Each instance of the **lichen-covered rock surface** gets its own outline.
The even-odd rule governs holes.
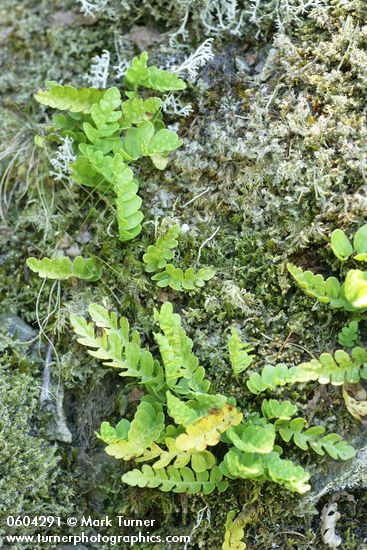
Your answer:
[[[328,276],[340,269],[327,243],[336,226],[352,234],[367,219],[367,6],[363,0],[171,1],[145,0],[3,1],[0,10],[1,175],[0,188],[1,221],[0,286],[1,319],[19,319],[29,331],[24,339],[2,321],[0,387],[0,519],[11,513],[75,516],[105,514],[158,519],[155,534],[192,534],[191,548],[221,548],[227,511],[234,508],[248,515],[245,538],[248,549],[297,548],[322,548],[319,514],[326,501],[337,500],[341,517],[337,527],[346,549],[364,548],[367,543],[366,453],[367,439],[364,427],[346,411],[340,388],[311,384],[293,386],[277,393],[295,401],[311,425],[320,425],[343,436],[359,448],[351,483],[346,483],[345,472],[331,460],[289,446],[288,456],[308,468],[315,482],[312,494],[300,497],[269,483],[236,482],[224,495],[190,496],[128,487],[120,482],[125,466],[107,456],[95,434],[103,420],[117,421],[126,413],[131,419],[141,395],[115,373],[87,355],[76,342],[68,320],[70,313],[85,314],[89,303],[96,302],[125,315],[151,345],[154,329],[153,308],[169,299],[180,314],[215,390],[258,409],[260,403],[232,373],[225,348],[231,324],[256,348],[255,370],[266,363],[295,363],[337,349],[337,333],[348,320],[348,314],[315,303],[296,288],[285,268],[287,261]],[[148,50],[151,62],[163,68],[175,69],[210,37],[214,55],[195,74],[183,73],[189,85],[165,116],[184,141],[163,172],[146,160],[137,167],[145,218],[141,236],[127,244],[118,242],[113,213],[103,197],[51,174],[55,148],[34,143],[34,135],[46,135],[51,113],[35,102],[32,94],[50,80],[77,86],[90,85],[92,58],[109,52],[108,85],[120,85],[124,66],[142,50]],[[157,234],[174,222],[183,228],[179,241],[178,254],[180,268],[213,266],[218,273],[203,288],[190,294],[158,289],[145,271],[142,256]],[[26,269],[28,256],[51,257],[56,248],[71,256],[96,254],[106,263],[103,278],[96,283],[43,281]],[[70,435],[63,439],[50,436],[55,420],[55,406],[39,404],[47,351],[52,346],[50,392],[54,396],[63,388],[62,423]],[[194,529],[200,508],[210,511],[210,524],[205,519]]]

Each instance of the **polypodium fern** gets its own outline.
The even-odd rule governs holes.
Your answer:
[[[297,446],[303,450],[308,450],[308,445],[318,454],[322,456],[327,452],[332,458],[346,460],[355,456],[356,452],[354,448],[346,443],[338,434],[331,433],[324,436],[325,430],[324,426],[314,426],[304,430],[306,424],[306,420],[302,418],[296,418],[291,420],[277,420],[275,423],[275,428],[279,433],[284,441],[288,442],[292,439]]]
[[[179,147],[182,143],[175,132],[164,128],[161,111],[162,101],[158,96],[144,99],[138,98],[135,92],[127,92],[128,99],[123,103],[119,89],[115,87],[106,90],[88,89],[84,88],[80,89],[50,83],[48,89],[35,94],[35,99],[44,105],[69,112],[65,115],[57,115],[54,119],[54,124],[57,135],[51,139],[68,137],[72,139],[76,159],[70,165],[72,178],[78,183],[100,190],[108,196],[114,193],[120,241],[126,242],[140,234],[143,215],[140,210],[141,200],[137,194],[138,185],[126,163],[136,160],[143,156],[149,156],[157,168],[164,169],[167,164],[169,153]],[[126,82],[136,89],[139,85],[162,92],[185,88],[184,82],[175,75],[155,67],[147,67],[147,54],[143,53],[140,57],[134,59],[131,67],[127,72]]]
[[[311,475],[300,466],[295,464],[289,460],[282,459],[276,451],[265,454],[251,453],[243,453],[239,449],[233,448],[227,452],[220,466],[223,475],[231,479],[239,478],[255,480],[264,479],[270,480],[282,485],[288,489],[300,493],[307,492],[310,488],[308,482]]]
[[[225,535],[224,540],[222,546],[222,550],[245,550],[247,545],[243,542],[244,532],[244,528],[245,520],[238,516],[236,517],[237,513],[236,510],[231,510],[227,515],[226,519],[225,528]]]
[[[357,231],[353,237],[353,246],[343,230],[339,229],[334,230],[331,236],[331,247],[335,256],[341,261],[345,261],[354,253],[353,260],[362,261],[367,261],[367,223],[357,230]]]
[[[228,341],[228,347],[230,360],[233,371],[236,379],[238,379],[238,375],[247,369],[251,364],[255,357],[250,353],[255,350],[250,344],[244,343],[241,340],[237,330],[234,326],[232,329],[231,335]]]
[[[367,350],[360,347],[354,347],[349,355],[345,350],[337,350],[333,355],[329,353],[324,353],[320,355],[319,359],[314,359],[296,366],[288,367],[284,364],[273,365],[267,365],[262,369],[260,373],[252,373],[247,382],[247,386],[250,391],[255,394],[260,393],[268,389],[274,389],[278,386],[300,382],[318,381],[321,385],[330,383],[336,386],[341,385],[345,382],[354,383],[358,382],[362,378],[367,379]]]
[[[167,264],[167,260],[171,260],[175,254],[171,251],[178,246],[177,238],[180,232],[180,226],[177,224],[170,227],[165,234],[159,237],[154,245],[149,245],[147,252],[143,255],[143,260],[146,265],[145,269],[149,273],[154,273],[164,268]]]
[[[186,290],[190,291],[204,286],[205,282],[213,278],[216,272],[213,268],[209,267],[201,268],[196,272],[192,266],[184,271],[180,268],[176,267],[172,264],[166,264],[164,271],[163,271],[152,276],[152,280],[156,281],[158,286],[163,288],[168,286],[177,291]]]
[[[334,434],[324,435],[324,429],[304,429],[306,420],[300,419],[291,420],[297,408],[289,402],[282,402],[272,399],[262,402],[263,417],[256,413],[244,415],[235,405],[235,400],[219,394],[209,394],[210,383],[205,378],[205,372],[192,351],[193,343],[182,327],[180,315],[173,313],[172,304],[166,303],[154,314],[160,330],[155,336],[161,354],[163,366],[147,350],[141,349],[140,337],[136,331],[131,332],[127,318],[118,319],[116,315],[95,304],[89,308],[93,322],[89,323],[82,317],[72,316],[72,322],[80,343],[87,346],[91,355],[101,359],[106,365],[119,368],[122,376],[135,377],[149,395],[143,397],[132,422],[122,418],[115,428],[103,422],[99,436],[107,445],[106,451],[117,458],[153,464],[144,464],[141,471],[136,469],[123,475],[123,481],[134,486],[159,488],[164,491],[209,493],[215,489],[224,490],[229,482],[222,477],[273,481],[293,491],[304,492],[308,489],[309,474],[301,467],[280,457],[281,448],[276,445],[277,433],[286,441],[292,439],[303,449],[311,447],[320,454],[327,452],[331,457],[345,460],[353,456],[354,450]],[[261,375],[253,372],[249,381],[256,379],[256,393],[277,383],[284,384],[304,378],[308,368],[301,366],[289,368],[285,365],[266,366]],[[220,443],[228,447],[223,460],[218,466],[214,447]],[[361,373],[365,350],[355,347],[352,351],[352,360],[361,362],[359,366]],[[176,424],[167,424],[166,411]]]
[[[105,91],[94,88],[85,88],[77,89],[71,86],[63,86],[53,82],[48,82],[47,90],[38,90],[35,94],[35,98],[40,104],[60,110],[67,110],[73,113],[80,113],[89,114],[93,105],[99,101],[103,96]]]
[[[220,492],[224,491],[228,486],[228,482],[223,480],[223,476],[218,466],[214,466],[209,470],[194,473],[190,468],[186,467],[178,469],[173,466],[168,466],[167,468],[155,469],[148,465],[144,464],[141,471],[137,469],[132,470],[126,473],[122,477],[122,481],[129,485],[143,487],[158,488],[162,491],[166,492],[171,491],[178,493],[185,492],[191,494],[202,492],[205,494],[210,494],[216,489]]]
[[[33,257],[29,257],[26,262],[28,267],[42,278],[64,280],[73,277],[89,281],[96,281],[101,277],[102,269],[100,260],[96,257],[85,259],[80,256],[78,256],[72,261],[67,257],[52,258],[52,259],[46,257],[39,260]]]
[[[78,337],[78,342],[89,348],[89,354],[103,361],[105,365],[121,369],[120,376],[137,378],[145,387],[149,393],[154,393],[157,397],[161,398],[165,383],[162,370],[158,361],[154,359],[148,350],[141,349],[139,335],[135,330],[129,335],[130,329],[127,319],[122,317],[118,323],[116,314],[110,313],[102,307],[92,303],[89,307],[89,312],[94,322],[89,323],[83,318],[72,314],[69,319]],[[101,333],[97,333],[95,326],[104,329]]]
[[[128,86],[134,88],[135,91],[140,86],[157,90],[161,92],[176,91],[185,89],[186,85],[183,80],[173,73],[158,68],[154,66],[147,67],[148,55],[145,51],[139,57],[135,57],[132,61],[131,66],[127,69],[125,77]]]
[[[310,271],[304,271],[300,268],[290,263],[287,266],[288,270],[293,277],[306,294],[325,304],[329,304],[330,308],[342,308],[348,311],[364,311],[367,307],[367,272],[356,269],[352,269],[347,272],[343,285],[334,277],[330,277],[325,280],[321,274],[315,275]],[[331,247],[335,255],[340,261],[344,262],[354,253],[353,259],[359,261],[367,261],[367,224],[365,224],[355,233],[352,246],[348,238],[342,230],[337,229],[332,233],[331,240]]]
[[[140,456],[152,443],[158,439],[164,428],[164,416],[161,404],[151,396],[146,396],[142,398],[125,438],[120,438],[114,441],[110,442],[110,435],[108,435],[106,442],[108,444],[105,450],[110,455],[121,459],[128,460]],[[99,437],[104,440],[102,431]]]

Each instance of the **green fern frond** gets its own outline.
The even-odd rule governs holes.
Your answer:
[[[338,335],[338,341],[342,346],[347,347],[352,347],[356,340],[358,339],[359,335],[358,321],[354,320],[349,323],[349,324],[344,326]]]
[[[239,374],[246,370],[251,364],[255,358],[251,353],[255,350],[250,344],[244,343],[241,340],[237,329],[233,326],[231,333],[231,335],[228,341],[228,347],[231,365],[236,379],[237,379]]]
[[[341,385],[345,382],[356,383],[362,378],[367,379],[367,350],[360,347],[356,347],[352,349],[350,356],[345,350],[337,350],[333,355],[329,353],[324,353],[320,355],[319,359],[312,359],[311,361],[302,363],[298,366],[288,367],[282,363],[275,366],[267,365],[258,373],[252,373],[247,382],[248,389],[253,393],[257,394],[267,390],[288,384],[292,384],[297,382],[302,383],[312,381],[317,381],[321,384],[326,384],[330,383],[336,386]]]
[[[280,401],[273,399],[268,400],[262,400],[261,410],[264,418],[269,419],[275,419],[288,420],[296,413],[297,409],[297,405],[289,401]]]
[[[224,540],[222,546],[222,550],[246,550],[246,545],[243,541],[244,533],[244,529],[243,529],[245,521],[239,516],[236,517],[237,511],[232,509],[227,515],[226,519],[225,528],[225,535]]]
[[[101,265],[101,261],[96,257],[85,259],[78,255],[73,262],[67,257],[55,258],[44,258],[40,260],[33,257],[28,258],[26,261],[28,267],[42,278],[65,280],[73,277],[92,282],[100,279],[103,270]]]
[[[104,92],[105,91],[93,88],[85,88],[77,89],[71,86],[65,86],[59,85],[53,82],[48,82],[48,86],[46,90],[39,90],[35,93],[34,97],[40,104],[61,110],[69,110],[70,112],[77,113],[81,112],[86,114],[90,113],[92,106],[96,103],[103,97]]]
[[[168,466],[167,469],[153,469],[151,466],[144,464],[141,470],[135,469],[126,473],[122,476],[122,481],[127,484],[133,486],[157,488],[165,492],[172,491],[178,493],[182,493],[195,494],[199,492],[206,494],[210,494],[216,489],[220,492],[224,491],[228,486],[228,482],[224,480],[222,474],[217,466],[203,472],[194,473],[190,468],[186,467],[177,469],[173,466]]]
[[[245,421],[234,427],[232,427],[226,431],[226,435],[236,448],[247,453],[255,453],[264,454],[269,453],[273,450],[275,441],[275,429],[273,425],[269,423],[262,425],[255,425]]]
[[[128,460],[142,455],[149,446],[158,439],[164,428],[164,416],[161,404],[151,396],[146,396],[142,398],[134,417],[127,434],[127,438],[109,442],[109,438],[104,441],[108,444],[105,450],[107,454],[119,459]],[[103,440],[103,432],[98,436]]]
[[[135,330],[129,335],[130,329],[127,319],[123,317],[118,321],[116,314],[109,312],[97,304],[90,304],[89,312],[94,322],[88,323],[84,318],[71,314],[70,320],[74,330],[78,336],[77,342],[89,348],[89,354],[103,361],[105,365],[121,369],[120,376],[137,378],[140,383],[144,385],[148,392],[153,394],[160,400],[164,399],[165,382],[162,369],[158,361],[154,360],[150,352],[140,348],[140,336]],[[97,333],[95,327],[104,328],[102,332]]]
[[[238,449],[231,449],[226,454],[223,461],[219,466],[223,474],[231,479],[241,478],[244,479],[266,479],[282,485],[288,489],[300,493],[306,493],[310,488],[308,482],[311,475],[300,466],[295,464],[291,461],[282,459],[276,451],[267,454],[247,453],[242,452]]]
[[[148,55],[145,51],[139,57],[135,57],[132,61],[131,66],[127,69],[125,79],[128,85],[136,89],[140,86],[156,90],[161,92],[176,91],[185,89],[186,85],[183,80],[173,73],[160,69],[155,66],[147,66]]]
[[[213,278],[216,272],[213,268],[209,267],[199,269],[196,273],[193,267],[188,268],[185,272],[180,268],[175,267],[173,264],[167,264],[163,271],[152,276],[152,280],[157,281],[157,285],[163,288],[168,286],[177,291],[186,290],[188,291],[203,287],[207,281]]]
[[[213,395],[207,394],[198,394],[196,399],[193,399],[185,402],[180,399],[169,391],[167,391],[167,405],[168,413],[174,420],[176,424],[186,427],[201,418],[207,415],[210,409],[221,409],[226,403],[227,399],[225,396],[218,394]]]
[[[159,324],[162,333],[155,333],[155,338],[159,346],[160,352],[164,365],[167,385],[177,393],[189,394],[192,391],[205,394],[209,392],[210,382],[205,379],[205,372],[204,368],[200,366],[197,358],[192,352],[193,342],[186,334],[185,330],[181,327],[181,317],[177,314],[173,313],[173,305],[168,302],[163,304],[160,311],[156,310],[154,312],[155,319]]]
[[[177,224],[170,227],[165,234],[159,237],[154,245],[150,245],[143,257],[143,260],[146,265],[145,269],[148,273],[152,273],[164,268],[167,264],[167,260],[171,260],[175,254],[171,251],[178,246],[177,238],[180,232],[180,226]]]
[[[297,446],[303,450],[307,451],[309,446],[318,454],[322,456],[327,452],[332,458],[336,459],[347,460],[355,456],[356,452],[354,448],[348,444],[339,435],[332,433],[324,436],[325,428],[321,426],[315,426],[304,430],[306,424],[306,420],[302,418],[296,418],[292,420],[277,420],[275,424],[275,428],[279,433],[284,441],[288,442],[292,439]]]

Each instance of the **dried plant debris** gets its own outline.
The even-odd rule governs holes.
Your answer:
[[[323,542],[330,548],[334,549],[340,546],[342,540],[340,536],[335,533],[336,525],[341,516],[339,512],[337,512],[337,503],[327,503],[322,510],[321,519],[322,524],[321,529],[321,534]]]

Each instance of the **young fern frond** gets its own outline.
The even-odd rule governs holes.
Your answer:
[[[359,332],[358,321],[354,320],[349,323],[349,324],[344,326],[338,335],[338,341],[342,346],[347,347],[352,347],[355,342],[359,336]]]
[[[146,464],[142,466],[142,470],[135,469],[126,473],[122,477],[122,481],[127,484],[133,486],[157,488],[165,492],[172,491],[178,493],[183,493],[194,494],[200,492],[206,494],[210,494],[216,489],[220,492],[224,491],[228,486],[228,482],[224,480],[221,472],[218,466],[214,466],[209,470],[195,473],[190,468],[186,467],[178,469],[173,466],[168,466],[167,468],[155,469]]]
[[[176,91],[185,89],[186,85],[184,81],[176,75],[165,70],[159,69],[154,66],[147,67],[148,55],[145,51],[138,57],[133,58],[131,65],[127,70],[125,78],[128,85],[136,89],[140,86],[153,89],[161,92]]]
[[[243,529],[245,522],[239,515],[236,518],[237,512],[236,510],[231,510],[227,515],[226,519],[225,528],[225,535],[224,540],[222,546],[222,550],[246,550],[246,545],[243,541],[244,533],[244,529]]]
[[[265,399],[262,401],[261,410],[264,418],[269,419],[274,419],[289,420],[296,412],[298,406],[289,401],[279,401],[274,399],[266,400]]]
[[[250,344],[244,343],[241,340],[237,330],[234,326],[232,329],[231,335],[228,341],[228,347],[231,365],[236,379],[238,379],[238,375],[246,370],[251,364],[255,358],[251,353],[255,350]]]
[[[186,290],[188,291],[203,287],[207,281],[213,278],[216,272],[213,268],[209,267],[199,269],[196,273],[193,267],[188,268],[185,272],[180,268],[175,267],[173,264],[166,264],[164,271],[163,271],[152,276],[152,280],[157,281],[157,286],[163,288],[168,286],[177,291]]]
[[[133,420],[128,430],[126,439],[118,439],[110,443],[110,435],[105,442],[108,444],[105,450],[108,454],[118,459],[129,460],[133,458],[138,457],[143,454],[145,450],[157,440],[164,429],[164,416],[161,404],[151,396],[144,396],[138,407]],[[103,432],[98,436],[103,439]]]
[[[68,257],[54,258],[51,259],[46,257],[39,260],[33,257],[28,258],[26,261],[28,267],[42,278],[65,280],[73,277],[92,282],[97,281],[101,276],[103,271],[100,260],[96,257],[85,259],[79,255],[72,262]]]
[[[177,314],[173,313],[173,305],[168,302],[163,304],[160,311],[154,310],[154,317],[161,329],[162,333],[155,333],[155,338],[158,344],[165,370],[165,376],[168,387],[172,389],[175,393],[180,393],[188,395],[191,391],[206,394],[210,386],[210,382],[205,379],[205,371],[203,367],[199,365],[198,359],[192,352],[193,342],[186,334],[185,330],[181,327],[181,317]]]
[[[165,234],[159,237],[154,245],[149,245],[147,252],[143,255],[143,260],[146,265],[145,269],[149,273],[154,273],[164,268],[167,264],[167,260],[171,260],[174,256],[173,249],[177,247],[178,243],[177,238],[180,232],[180,228],[177,223],[169,228]]]
[[[306,420],[302,418],[296,418],[292,420],[277,420],[275,423],[275,429],[281,436],[284,441],[288,442],[292,439],[297,446],[306,452],[309,446],[318,454],[322,456],[327,452],[332,458],[336,459],[347,460],[355,456],[356,452],[354,448],[346,443],[339,435],[332,433],[325,435],[325,428],[321,426],[315,426],[304,430],[306,424]]]
[[[228,451],[225,456],[223,461],[220,465],[220,469],[225,476],[231,479],[241,478],[242,479],[251,479],[255,480],[264,479],[270,480],[284,486],[291,491],[302,493],[306,493],[310,488],[309,482],[310,474],[300,466],[295,464],[291,461],[282,459],[277,452],[273,451],[267,454],[247,453],[242,452],[235,448]]]

